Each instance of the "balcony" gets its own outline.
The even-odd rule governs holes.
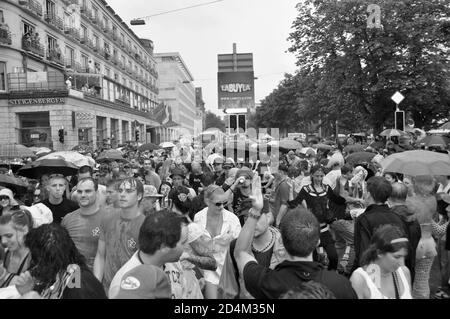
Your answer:
[[[38,56],[43,57],[44,57],[45,50],[43,46],[40,43],[40,41],[37,41],[28,36],[28,37],[23,36],[22,41],[22,49],[28,52],[30,52]]]
[[[85,5],[86,6],[82,6],[80,9],[81,16],[85,18],[86,19],[90,19],[91,15],[91,13],[87,6]]]
[[[74,60],[70,58],[66,58],[64,64],[67,69],[69,69],[76,70],[81,68],[80,64]]]
[[[111,59],[111,61],[114,65],[118,65],[119,62],[116,56],[113,55]]]
[[[123,63],[119,60],[117,64],[119,68],[123,69]]]
[[[45,21],[51,25],[55,26],[56,27],[61,30],[64,30],[64,24],[62,19],[54,14],[55,13],[46,13],[44,17]]]
[[[80,42],[81,44],[85,44],[88,45],[88,43],[89,39],[88,39],[87,35],[81,35],[80,38]]]
[[[105,49],[103,49],[103,56],[106,60],[110,60],[112,57],[112,56],[109,50]]]
[[[60,50],[54,49],[52,49],[47,52],[47,60],[57,63],[61,65],[64,65],[64,58],[62,55]]]
[[[53,95],[49,97],[54,97],[54,91],[67,91],[64,79],[64,75],[60,72],[54,71],[47,71],[47,76],[43,81],[37,82],[28,83],[27,78],[27,73],[8,73],[7,75],[8,87],[10,92],[20,92],[24,93],[40,91],[40,92],[47,91]]]
[[[5,29],[0,29],[0,44],[2,44],[11,45],[12,43],[11,36],[11,32],[9,30]]]
[[[63,0],[61,1],[67,5],[67,6],[73,4],[79,5],[79,1],[77,0]]]
[[[43,14],[42,11],[42,5],[38,2],[35,0],[19,0],[19,4],[25,7],[29,13],[33,15],[39,19],[41,18]]]
[[[66,34],[71,37],[75,40],[80,41],[80,35],[78,29],[72,27],[66,26],[64,32]]]

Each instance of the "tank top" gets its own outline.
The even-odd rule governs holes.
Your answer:
[[[368,288],[370,292],[370,299],[390,299],[382,294],[370,277],[368,273],[361,267],[354,270],[364,278]],[[412,297],[409,284],[405,276],[401,267],[400,266],[396,272],[402,284],[404,290],[402,295],[398,297],[400,299],[412,299]],[[400,289],[400,287],[397,288]]]

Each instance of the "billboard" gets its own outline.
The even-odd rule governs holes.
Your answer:
[[[218,72],[218,109],[241,108],[245,108],[249,109],[254,108],[255,103],[254,83],[254,71],[242,71],[238,72]]]

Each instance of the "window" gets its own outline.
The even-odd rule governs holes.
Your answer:
[[[75,62],[75,53],[74,49],[68,46],[66,46],[65,49],[65,56],[67,60],[67,63],[65,64],[69,64],[69,62],[71,66],[74,66]]]
[[[98,48],[100,47],[99,38],[96,34],[93,35],[94,39],[94,44],[95,48],[99,49]]]
[[[94,73],[99,74],[100,74],[101,70],[101,67],[99,62],[94,62]]]
[[[46,11],[48,16],[52,18],[54,18],[56,16],[56,12],[55,7],[56,9],[55,3],[53,1],[47,0],[46,3]]]
[[[125,44],[125,40],[124,35],[125,34],[121,33],[121,45],[123,46]]]
[[[6,63],[4,62],[0,62],[0,91],[5,91],[6,89]]]
[[[28,34],[34,33],[35,29],[35,27],[30,24],[29,24],[26,22],[22,22],[23,35]]]
[[[87,55],[83,54],[81,56],[81,66],[88,74],[89,63],[89,59]]]
[[[108,77],[110,77],[110,73],[111,73],[109,68],[106,68],[105,66],[105,75]]]
[[[93,14],[96,20],[98,20],[98,8],[94,6],[92,6],[92,8]]]
[[[55,50],[55,49],[57,45],[57,40],[53,37],[49,35],[47,37],[47,47],[48,51],[52,51]]]
[[[87,40],[88,37],[87,32],[88,32],[86,26],[82,25],[80,25],[81,29],[81,38]]]

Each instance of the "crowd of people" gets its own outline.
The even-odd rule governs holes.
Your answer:
[[[322,149],[318,141],[310,141],[309,146],[276,154],[259,154],[260,161],[238,160],[218,153],[204,161],[191,158],[188,162],[172,150],[163,153],[128,151],[125,161],[110,161],[79,167],[77,175],[45,174],[37,181],[31,181],[28,193],[16,194],[9,188],[0,188],[0,298],[100,298],[249,299],[282,298],[325,299],[411,299],[448,298],[450,265],[448,220],[450,213],[450,174],[442,176],[409,176],[383,171],[379,161],[398,150],[360,146],[375,155],[371,159],[354,163],[348,160],[352,152],[333,143]],[[441,287],[434,295],[430,293],[430,272],[437,257]],[[275,155],[278,162],[276,168],[271,164]]]

